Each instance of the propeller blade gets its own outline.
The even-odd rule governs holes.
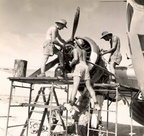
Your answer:
[[[78,7],[76,11],[76,13],[74,19],[73,26],[71,39],[73,40],[74,38],[74,36],[76,32],[79,20],[80,12],[80,8]]]

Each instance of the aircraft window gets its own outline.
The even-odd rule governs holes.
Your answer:
[[[135,0],[135,1],[137,4],[144,5],[144,0]]]
[[[128,31],[130,31],[130,27],[133,14],[133,7],[129,4],[128,3],[127,10],[127,15],[128,27]]]
[[[140,43],[142,51],[144,51],[144,35],[138,35],[138,36]]]

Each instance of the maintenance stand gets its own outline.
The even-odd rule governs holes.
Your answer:
[[[23,126],[21,133],[17,135],[24,136],[28,136],[29,134],[29,123],[32,115],[36,107],[41,108],[43,108],[42,118],[41,118],[39,126],[39,129],[36,136],[40,136],[43,129],[43,124],[46,116],[47,116],[48,122],[48,136],[57,136],[61,135],[68,136],[67,131],[67,126],[68,114],[66,114],[66,120],[64,121],[62,117],[61,110],[62,106],[59,103],[59,99],[56,93],[56,88],[62,89],[67,92],[67,97],[65,101],[66,102],[68,102],[69,92],[69,85],[70,85],[74,84],[72,80],[59,79],[56,77],[8,77],[11,82],[10,95],[8,109],[7,122],[6,127],[6,131],[5,136],[8,136],[8,129],[14,127],[18,127]],[[116,104],[115,111],[110,111],[109,108],[111,102],[108,99],[107,106],[107,110],[103,110],[107,112],[107,122],[106,131],[102,131],[106,134],[104,135],[108,136],[109,134],[113,134],[114,136],[118,136],[117,127],[118,127],[117,122],[118,124],[118,106],[119,96],[123,97],[127,102],[125,95],[128,94],[128,96],[132,98],[132,93],[133,91],[137,92],[139,90],[134,90],[134,89],[127,86],[123,86],[119,84],[103,84],[105,83],[99,84],[95,83],[94,86],[95,91],[105,91],[108,96],[112,94],[115,100]],[[28,113],[27,118],[24,124],[20,125],[15,125],[11,126],[9,125],[10,115],[10,109],[13,107],[28,107]],[[18,105],[13,105],[12,106],[11,101],[13,98],[13,92],[15,88],[22,88],[29,89],[29,94],[28,99],[29,97],[28,103],[22,103]],[[51,120],[54,119],[52,111],[59,111],[57,112],[61,121],[61,127],[62,125],[64,131],[60,133],[54,133],[52,128],[56,126],[53,125],[59,125],[56,121],[56,123]],[[110,132],[108,128],[109,120],[109,113],[111,112],[115,112],[115,132]],[[33,103],[32,102],[32,97],[33,85],[42,85]],[[42,95],[44,104],[38,104],[39,96]],[[89,136],[89,130],[96,131],[100,131],[97,129],[91,129],[89,126],[89,122],[88,125],[88,129],[87,136]],[[48,93],[45,93],[46,89],[49,89]],[[16,85],[17,82],[22,84],[20,85]],[[55,98],[55,104],[54,106],[53,102]],[[132,123],[131,125],[131,134],[132,132]],[[25,84],[27,85],[25,87],[24,83]],[[47,95],[48,97],[45,96]],[[27,130],[26,132],[24,131]]]

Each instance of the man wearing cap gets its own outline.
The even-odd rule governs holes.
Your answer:
[[[43,56],[41,70],[41,75],[40,73],[39,77],[43,77],[47,76],[45,74],[45,67],[46,63],[48,60],[49,56],[54,56],[52,55],[57,54],[59,56],[59,60],[60,66],[63,66],[63,55],[61,51],[60,53],[60,50],[61,49],[65,46],[63,45],[67,42],[63,39],[62,39],[59,33],[59,31],[63,29],[63,28],[67,28],[66,24],[67,24],[66,20],[62,19],[58,20],[60,21],[55,22],[55,25],[51,26],[47,31],[46,37],[46,41],[44,42],[43,49]],[[57,45],[60,47],[60,49],[57,48],[54,46]]]
[[[106,40],[104,41],[109,41],[110,43],[111,49],[109,50],[104,51],[100,54],[102,55],[106,55],[104,54],[110,53],[109,61],[108,61],[110,65],[110,70],[115,76],[116,72],[115,74],[115,69],[116,65],[119,65],[122,59],[122,56],[120,52],[120,38],[117,36],[113,35],[113,34],[106,31],[105,30],[102,34],[101,40],[102,39]],[[115,78],[113,75],[111,78],[112,82],[115,82]]]
[[[95,92],[92,87],[90,81],[90,77],[89,68],[86,61],[86,51],[83,49],[82,48],[84,44],[84,41],[83,40],[79,38],[80,39],[75,39],[75,43],[74,46],[75,46],[72,53],[73,53],[73,59],[70,64],[70,65],[72,68],[74,64],[75,66],[73,76],[73,89],[71,93],[70,100],[70,104],[73,105],[74,103],[75,97],[77,93],[78,88],[80,83],[80,81],[82,78],[85,82],[87,88],[89,92],[91,97],[92,97],[94,104],[94,108],[98,110],[100,110],[100,108],[96,98]]]

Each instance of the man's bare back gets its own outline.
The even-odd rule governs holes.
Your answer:
[[[85,61],[86,63],[86,51],[82,49],[78,48],[77,47],[78,59],[80,61]]]
[[[73,51],[73,59],[71,63],[70,62],[71,67],[73,65],[75,65],[73,76],[73,91],[71,92],[70,101],[71,105],[75,104],[74,103],[74,99],[77,93],[78,88],[80,83],[80,81],[82,78],[85,82],[87,88],[90,94],[90,95],[93,99],[94,104],[96,109],[99,110],[100,108],[97,101],[95,94],[95,92],[92,87],[90,81],[90,77],[89,68],[86,62],[86,51],[82,49],[82,48],[84,44],[84,43],[80,38],[79,42],[78,39],[75,44],[75,47]]]
[[[77,46],[75,49],[74,47],[73,54],[74,57],[71,63],[71,65],[73,65],[77,64],[81,62],[85,62],[86,64],[86,51],[82,49],[81,49]]]

